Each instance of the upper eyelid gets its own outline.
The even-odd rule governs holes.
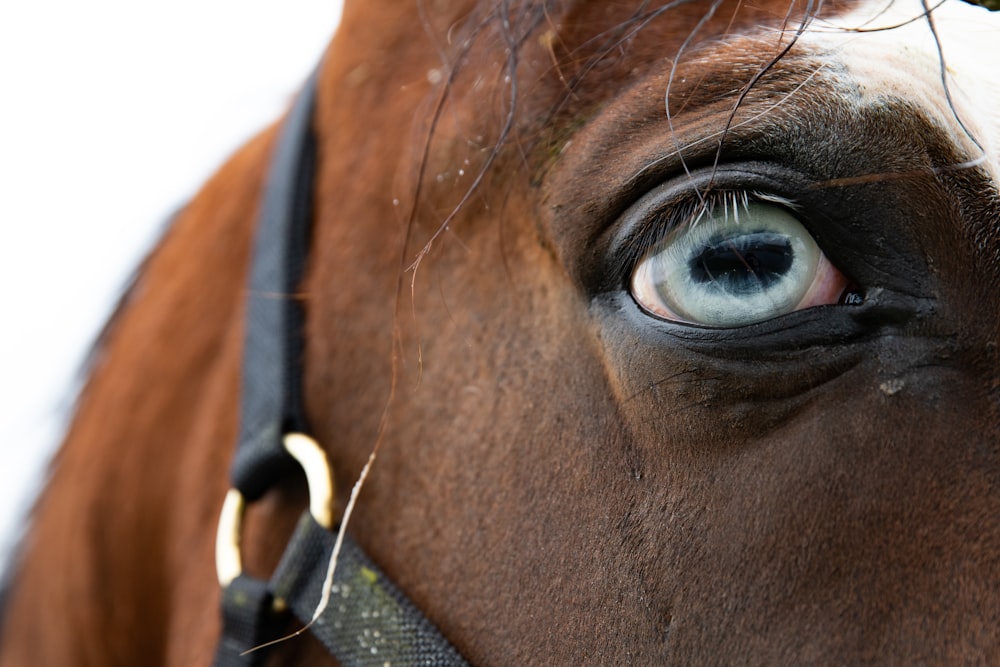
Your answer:
[[[666,205],[667,210],[639,224],[639,229],[634,231],[632,238],[642,248],[634,248],[633,256],[639,261],[656,246],[677,230],[696,225],[706,215],[711,215],[719,206],[728,211],[731,206],[734,211],[734,217],[738,219],[740,208],[744,209],[755,203],[761,203],[779,206],[795,212],[800,211],[801,207],[791,200],[781,196],[750,189],[727,188],[714,190],[680,202],[674,206]]]
[[[579,261],[570,261],[570,268],[583,289],[593,295],[626,290],[632,272],[647,251],[693,215],[700,201],[699,191],[712,202],[727,192],[746,193],[755,200],[787,207],[816,239],[820,238],[822,219],[814,221],[809,201],[799,203],[797,194],[810,192],[811,179],[809,175],[774,160],[754,156],[747,159],[696,169],[684,174],[661,174],[656,182],[648,184],[640,191],[630,188],[614,191],[609,198],[619,203],[602,211],[587,210],[580,205],[554,206],[553,230],[589,250],[580,254]]]

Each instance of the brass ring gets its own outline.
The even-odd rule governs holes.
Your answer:
[[[310,513],[317,522],[328,530],[333,528],[334,485],[327,456],[313,438],[300,433],[290,433],[284,436],[283,443],[286,450],[301,466],[306,476],[308,486]],[[216,567],[219,583],[224,588],[242,573],[241,537],[246,500],[237,488],[230,488],[226,495],[220,515],[216,539]]]

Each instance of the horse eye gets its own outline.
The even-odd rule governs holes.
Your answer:
[[[728,328],[751,324],[810,307],[838,303],[849,287],[848,279],[829,262],[811,235],[787,208],[776,204],[745,200],[725,206],[710,207],[695,221],[679,226],[646,253],[632,274],[631,291],[634,298],[649,313],[668,320],[711,327]]]

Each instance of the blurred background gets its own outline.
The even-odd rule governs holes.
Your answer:
[[[280,115],[325,48],[340,18],[341,0],[181,0],[163,5],[115,0],[40,0],[0,4],[0,280],[3,302],[0,313],[0,572],[20,535],[32,501],[71,412],[86,354],[133,270],[158,237],[172,211],[181,206],[236,147]]]

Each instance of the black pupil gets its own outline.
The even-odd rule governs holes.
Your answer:
[[[767,231],[756,231],[733,236],[721,236],[714,238],[696,255],[689,262],[692,280],[699,283],[714,283],[727,292],[738,294],[750,294],[762,291],[779,282],[792,266],[794,255],[790,241],[786,235]]]

